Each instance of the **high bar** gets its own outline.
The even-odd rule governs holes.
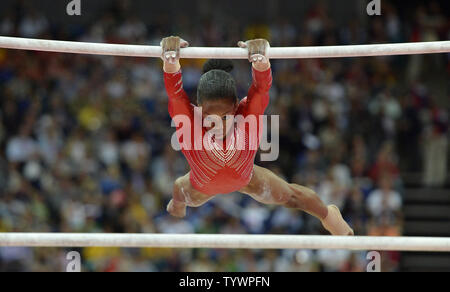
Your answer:
[[[402,55],[444,53],[450,53],[450,41],[437,41],[435,42],[422,42],[404,43],[360,45],[304,47],[271,47],[268,54],[271,59],[327,58],[358,57]],[[160,46],[131,45],[64,41],[10,37],[0,36],[0,48],[67,53],[138,57],[160,57],[162,53]],[[213,58],[226,59],[248,59],[247,50],[240,48],[202,47],[191,47],[189,48],[181,49],[181,58],[194,58],[209,59]]]

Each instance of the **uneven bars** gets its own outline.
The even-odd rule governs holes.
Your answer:
[[[441,53],[450,53],[450,41],[440,41],[436,42],[427,42],[405,43],[366,45],[332,46],[310,47],[276,47],[270,48],[268,55],[272,59],[314,58],[357,57],[422,54]],[[0,48],[43,51],[53,52],[70,53],[104,55],[140,57],[160,57],[162,52],[159,46],[130,45],[60,41],[37,39],[32,39],[0,36]],[[240,48],[198,47],[185,48],[181,50],[181,58],[201,58],[208,59],[212,58],[231,59],[248,59],[247,50]]]
[[[118,247],[141,248],[147,247],[160,248],[208,248],[231,249],[334,249],[406,251],[450,252],[450,238],[426,237],[387,237],[355,236],[351,237],[333,236],[274,235],[238,235],[210,234],[105,234],[59,233],[0,233],[0,246],[19,247]]]

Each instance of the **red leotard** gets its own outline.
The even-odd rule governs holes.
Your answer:
[[[263,72],[252,69],[253,81],[247,96],[240,103],[236,115],[241,115],[245,118],[250,115],[255,115],[258,127],[256,135],[250,135],[248,126],[235,125],[234,130],[230,133],[229,146],[219,146],[214,139],[205,139],[209,145],[206,149],[202,145],[200,150],[195,150],[193,146],[189,149],[182,147],[182,151],[190,166],[190,182],[195,189],[205,194],[212,195],[229,193],[240,190],[248,184],[252,178],[254,161],[259,145],[262,129],[259,116],[263,114],[269,102],[269,93],[272,83],[272,77],[271,68]],[[183,89],[181,70],[174,74],[164,73],[165,86],[169,99],[168,107],[170,116],[173,118],[178,115],[188,116],[194,126],[194,106],[190,102],[189,97]],[[246,147],[236,147],[236,141],[242,141]],[[183,140],[177,129],[178,139],[183,146]],[[202,139],[206,132],[202,126]],[[190,131],[193,136],[194,130]],[[252,136],[256,137],[256,142]],[[191,141],[195,140],[194,136]]]

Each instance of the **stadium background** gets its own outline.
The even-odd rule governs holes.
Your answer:
[[[325,234],[318,221],[298,211],[261,205],[240,194],[220,196],[202,208],[189,210],[185,220],[172,219],[165,211],[174,180],[188,171],[184,157],[171,149],[169,140],[174,130],[170,126],[160,60],[0,50],[0,232],[238,233],[253,234]],[[448,54],[340,59],[273,60],[274,83],[268,114],[279,114],[281,123],[280,156],[276,162],[260,163],[288,180],[314,188],[325,202],[338,205],[358,235],[391,235],[448,236],[450,231],[450,195],[448,170],[450,83],[450,58]],[[368,1],[290,1],[210,1],[82,1],[82,17],[65,15],[66,1],[8,1],[2,1],[0,15],[0,35],[95,42],[157,45],[163,36],[180,35],[194,46],[234,46],[238,40],[265,37],[275,46],[337,45],[450,40],[449,2],[442,1],[382,1],[382,16],[367,17],[366,8]],[[365,252],[292,250],[272,251],[248,250],[201,250],[81,248],[83,271],[365,271]],[[66,249],[36,248],[0,248],[0,271],[64,271]],[[449,270],[449,255],[387,252],[382,254],[383,271]],[[182,60],[185,90],[194,98],[203,60]],[[250,65],[245,61],[235,61],[234,75],[239,87],[239,97],[245,96],[251,80]]]

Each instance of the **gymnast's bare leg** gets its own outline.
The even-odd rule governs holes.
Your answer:
[[[207,195],[200,192],[193,188],[190,182],[189,173],[184,176],[177,179],[174,184],[173,193],[173,197],[167,206],[167,210],[171,215],[175,217],[182,218],[186,216],[186,207],[199,207],[203,205],[214,197],[214,196]]]
[[[289,208],[298,209],[316,217],[320,220],[325,228],[333,235],[354,235],[353,231],[343,218],[338,208],[335,205],[325,206],[316,193],[311,189],[295,184],[289,184],[269,170],[255,165],[252,178],[249,184],[239,191],[250,196],[259,202],[270,205],[280,205]]]

